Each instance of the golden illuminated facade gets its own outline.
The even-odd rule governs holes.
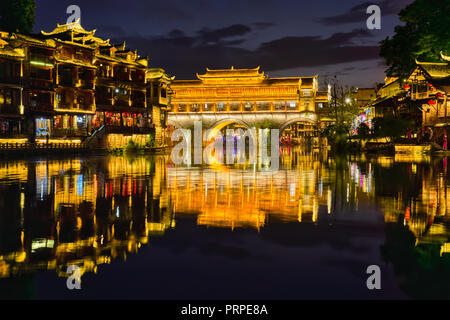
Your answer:
[[[125,135],[131,134],[150,135],[157,135],[157,147],[162,145],[167,116],[171,77],[167,76],[162,68],[148,68],[148,58],[139,56],[136,50],[131,50],[126,47],[125,42],[115,45],[95,35],[96,30],[86,31],[78,21],[71,23],[59,25],[51,31],[28,35],[13,33],[0,32],[0,138],[27,138],[72,138],[83,139],[97,132],[103,148],[105,140],[100,136],[111,133]]]
[[[227,115],[232,118],[241,119],[243,121],[235,120],[239,124],[255,125],[250,117],[256,114],[258,122],[275,121],[280,128],[285,129],[282,122],[282,116],[288,114],[303,114],[307,119],[312,129],[315,123],[316,104],[324,103],[328,100],[318,93],[318,77],[294,77],[272,78],[261,72],[259,67],[252,69],[236,69],[232,67],[228,69],[219,70],[207,69],[205,74],[201,75],[197,74],[197,80],[174,80],[171,87],[173,91],[171,104],[172,108],[170,116],[176,121],[182,114],[203,116],[214,115],[218,117]],[[296,122],[292,121],[289,125]]]
[[[220,112],[285,112],[294,111],[315,112],[315,97],[318,89],[317,76],[313,77],[270,78],[257,68],[253,69],[232,69],[218,70],[209,70],[203,75],[197,75],[198,80],[175,80],[171,86],[174,93],[172,100],[173,112],[207,113]]]
[[[422,114],[422,125],[432,127],[445,127],[448,131],[450,111],[450,58],[442,54],[441,55],[444,62],[422,62],[416,61],[417,66],[408,79],[407,82],[409,86],[411,100],[415,101],[421,104]]]
[[[23,73],[23,62],[26,58],[25,51],[21,48],[17,48],[5,39],[8,34],[0,32],[0,137],[10,137],[24,134],[23,85],[22,81]]]

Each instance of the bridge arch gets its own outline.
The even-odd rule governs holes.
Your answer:
[[[214,137],[217,133],[218,132],[227,126],[231,124],[236,123],[243,126],[247,129],[251,127],[249,124],[242,120],[229,117],[231,118],[220,119],[222,120],[217,121],[211,125],[208,129],[211,129],[210,133],[208,134],[207,139],[208,141]]]
[[[284,131],[287,127],[293,124],[300,122],[311,124],[315,124],[317,123],[316,119],[312,119],[309,117],[299,117],[297,118],[291,119],[281,124],[280,129],[280,133]]]

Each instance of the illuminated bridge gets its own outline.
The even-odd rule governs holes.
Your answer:
[[[228,69],[216,70],[207,69],[206,73],[202,75],[197,74],[197,80],[174,80],[171,86],[173,91],[172,100],[172,109],[168,116],[168,123],[176,128],[192,128],[195,121],[202,121],[204,128],[221,130],[230,125],[247,128],[258,127],[278,128],[286,134],[293,137],[313,135],[316,130],[317,120],[316,110],[328,102],[328,92],[318,91],[318,81],[317,76],[309,77],[296,77],[270,78],[257,68],[251,69],[236,69],[232,67]]]

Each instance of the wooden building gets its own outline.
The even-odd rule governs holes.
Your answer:
[[[123,135],[140,134],[139,141],[146,141],[146,135],[158,133],[157,141],[162,143],[167,119],[169,85],[173,78],[168,77],[162,69],[148,69],[148,58],[139,56],[136,51],[129,50],[124,43],[116,45],[95,36],[96,30],[87,31],[77,22],[59,25],[52,31],[31,35],[0,33],[0,136],[12,135],[17,138],[21,134],[32,139],[39,138],[53,138],[57,139],[78,138],[84,139],[102,128],[108,128],[102,132],[115,133]]]
[[[10,44],[7,33],[0,33],[0,137],[6,138],[23,134],[24,126],[23,91],[23,62],[25,59],[25,51],[21,48],[16,48]]]
[[[297,112],[316,113],[316,103],[321,103],[328,100],[321,101],[317,100],[318,88],[317,76],[309,77],[293,77],[269,78],[259,67],[251,69],[236,69],[232,67],[228,69],[215,70],[207,68],[205,74],[201,75],[197,74],[197,80],[173,80],[171,87],[174,93],[171,101],[172,107],[171,112],[176,113],[279,113]],[[314,125],[308,124],[294,124],[285,130],[285,134],[301,135],[315,130]]]

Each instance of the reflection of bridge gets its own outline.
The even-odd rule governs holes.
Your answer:
[[[172,110],[168,117],[168,123],[178,128],[192,128],[195,121],[202,121],[204,129],[222,129],[231,123],[248,128],[255,127],[269,127],[283,130],[292,124],[303,123],[312,129],[317,122],[316,109],[328,102],[328,92],[319,92],[317,76],[311,77],[300,77],[270,78],[259,71],[259,67],[254,69],[232,69],[218,70],[209,70],[203,75],[197,75],[198,80],[177,80],[173,82]]]

